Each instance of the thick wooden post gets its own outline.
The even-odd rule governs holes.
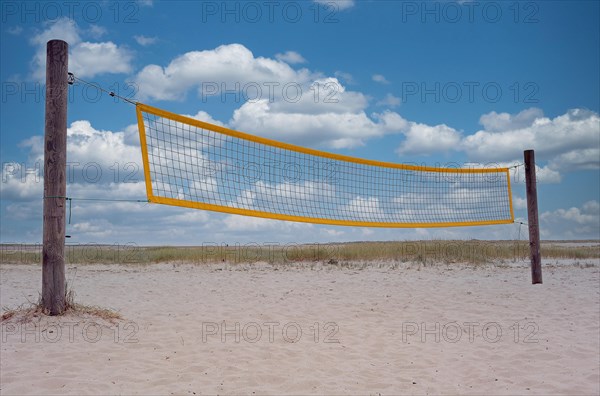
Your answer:
[[[67,111],[68,79],[68,44],[61,40],[52,40],[47,43],[46,86],[45,121],[44,172],[43,238],[42,261],[42,306],[51,315],[59,315],[65,311],[65,263],[64,259],[65,243],[66,175]]]
[[[539,229],[537,196],[537,186],[535,164],[534,150],[525,150],[524,156],[526,183],[529,237],[531,266],[532,280],[532,284],[542,284],[542,279],[541,259],[540,250]]]

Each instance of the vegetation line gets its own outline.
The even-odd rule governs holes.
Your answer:
[[[528,260],[530,250],[526,241],[438,240],[423,241],[373,242],[331,243],[272,245],[254,243],[250,244],[206,244],[202,246],[178,247],[166,246],[140,247],[132,244],[118,245],[89,245],[67,244],[65,261],[70,264],[146,264],[167,262],[210,263],[218,262],[245,263],[267,262],[271,263],[372,261],[464,263],[479,264],[501,261],[513,261]],[[561,242],[555,241],[542,242],[541,252],[543,259],[591,259],[600,258],[600,241]],[[0,263],[21,264],[32,264],[41,263],[41,245],[1,244],[0,249]]]

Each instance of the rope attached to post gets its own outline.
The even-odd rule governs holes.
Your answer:
[[[149,203],[150,201],[146,199],[142,200],[143,199],[115,199],[93,198],[76,198],[64,196],[44,196],[43,199],[49,199],[56,198],[65,199],[68,203],[69,207],[68,224],[71,224],[72,212],[72,200],[83,201],[107,202],[122,202],[145,203]]]
[[[137,105],[137,102],[121,96],[112,91],[107,90],[103,88],[99,85],[94,83],[91,83],[75,76],[73,73],[69,72],[68,75],[68,81],[69,85],[74,85],[75,81],[94,87],[99,90],[108,94],[112,97],[115,97],[134,105]]]

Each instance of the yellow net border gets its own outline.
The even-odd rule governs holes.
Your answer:
[[[298,146],[229,129],[139,103],[136,108],[148,202],[279,220],[349,226],[403,228],[474,226],[514,223],[514,218],[509,168],[443,168],[391,163],[357,158]]]

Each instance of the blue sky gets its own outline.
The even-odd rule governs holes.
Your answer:
[[[1,135],[2,188],[0,209],[2,242],[41,242],[41,164],[44,118],[44,50],[47,39],[64,39],[70,43],[70,70],[83,79],[151,105],[226,125],[235,129],[324,150],[385,161],[434,165],[492,162],[508,166],[522,162],[522,150],[535,148],[538,164],[541,234],[544,239],[583,239],[600,237],[600,115],[600,10],[598,1],[452,2],[348,1],[236,2],[202,1],[76,2],[3,2],[0,39],[2,92]],[[414,230],[352,228],[280,222],[146,204],[86,202],[73,202],[71,223],[66,227],[74,243],[184,244],[270,242],[274,243],[446,238],[508,239],[518,237],[518,225]],[[69,105],[70,197],[145,199],[134,107],[82,85],[71,87]],[[516,218],[525,220],[523,172],[513,175]],[[357,127],[321,129],[312,120],[350,122]],[[300,100],[293,104],[283,86],[294,84],[304,87]],[[309,90],[314,81],[329,82],[329,92]],[[228,94],[210,93],[213,87],[228,89]],[[384,123],[382,115],[393,115],[396,122]],[[292,114],[306,121],[291,125]]]

